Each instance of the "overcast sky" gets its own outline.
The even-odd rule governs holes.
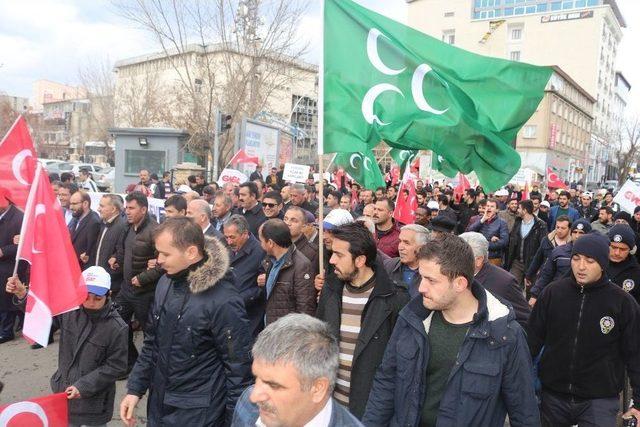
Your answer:
[[[31,96],[31,84],[38,79],[45,79],[72,84],[77,83],[78,70],[82,63],[88,61],[98,62],[107,59],[113,61],[158,50],[149,36],[115,14],[109,0],[1,0],[0,5],[0,91],[11,95],[27,97]],[[640,41],[640,0],[617,0],[627,22],[627,28],[619,51],[617,68],[623,72],[632,85],[631,107],[640,113],[640,100],[636,94],[640,92],[640,56],[637,52]],[[320,24],[318,1],[303,19],[300,26],[311,39],[311,52],[308,60],[316,63],[320,44],[318,39]],[[362,4],[401,22],[406,22],[406,4],[404,0],[356,0]]]

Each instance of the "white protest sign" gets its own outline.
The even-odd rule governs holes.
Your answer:
[[[221,188],[225,183],[231,183],[235,185],[238,185],[248,181],[248,177],[240,171],[233,169],[225,168],[221,173],[218,180],[218,184]]]
[[[289,163],[285,163],[283,174],[283,180],[286,181],[301,182],[303,183],[307,181],[309,174],[310,170],[310,166],[306,165],[301,165]]]
[[[614,199],[614,202],[618,203],[622,209],[632,214],[633,214],[636,207],[640,205],[640,185],[628,179],[620,189]]]
[[[327,172],[325,172],[324,175],[324,179],[325,179],[329,182],[331,182],[331,173]],[[319,173],[315,173],[313,174],[314,182],[319,182],[320,180],[320,175]]]

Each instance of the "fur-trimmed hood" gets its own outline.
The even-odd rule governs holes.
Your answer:
[[[216,238],[205,237],[205,248],[208,258],[202,265],[188,274],[189,289],[193,294],[203,292],[215,286],[227,273],[230,267],[230,261],[228,249]]]

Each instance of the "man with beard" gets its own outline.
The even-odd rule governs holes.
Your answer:
[[[559,216],[566,215],[573,222],[580,218],[580,216],[577,210],[570,206],[569,202],[570,198],[570,194],[566,191],[562,191],[558,196],[558,205],[552,207],[549,214],[548,225],[548,229],[554,229],[556,220]]]
[[[239,186],[239,208],[237,209],[237,213],[242,215],[246,218],[250,228],[251,233],[255,236],[257,236],[259,227],[267,220],[262,208],[262,204],[258,201],[259,195],[257,185],[253,182],[249,181],[244,183]]]
[[[506,209],[502,210],[498,212],[498,217],[505,221],[509,234],[512,231],[517,218],[518,218],[518,199],[512,199],[507,202]]]
[[[95,253],[93,257],[95,260],[95,265],[102,267],[109,273],[111,280],[111,291],[114,298],[121,288],[122,276],[122,269],[111,269],[108,262],[110,258],[116,255],[118,243],[124,234],[127,226],[125,218],[122,217],[123,203],[120,196],[112,194],[105,194],[100,201],[98,211],[102,221]]]
[[[521,426],[539,426],[539,414],[534,392],[534,383],[531,360],[523,330],[516,321],[513,311],[474,280],[474,255],[468,244],[455,235],[446,235],[442,240],[432,241],[421,248],[418,256],[421,279],[418,296],[412,299],[400,313],[395,328],[386,348],[384,358],[376,373],[363,421],[366,426],[466,426],[503,427],[507,413],[511,424]]]
[[[323,241],[324,249],[323,253],[324,257],[324,272],[320,272],[314,279],[314,286],[317,291],[321,292],[326,278],[333,274],[333,266],[328,262],[332,254],[332,248],[333,236],[332,231],[337,227],[346,224],[354,222],[354,220],[350,212],[344,209],[334,209],[324,218],[322,226],[323,228]]]
[[[430,216],[431,218],[430,212],[427,208],[420,206],[416,209],[415,214],[415,223],[424,227],[427,227],[430,221]]]
[[[376,201],[375,206],[374,221],[376,225],[377,241],[377,245],[380,250],[390,257],[398,257],[399,231],[393,219],[394,205],[393,201],[387,198],[383,198]]]
[[[457,232],[459,234],[465,231],[472,217],[478,214],[478,206],[476,202],[477,197],[475,190],[471,189],[467,189],[465,192],[464,201],[459,205],[460,207],[459,212],[460,210]]]
[[[609,250],[609,264],[607,270],[607,274],[613,283],[619,286],[624,290],[630,293],[640,304],[640,267],[634,255],[637,249],[636,242],[636,236],[630,226],[623,224],[616,224],[609,230],[608,235],[610,241]]]
[[[591,225],[594,230],[599,232],[602,234],[607,234],[610,228],[614,225],[613,218],[614,212],[611,207],[607,206],[602,206],[599,210],[598,220],[592,222]]]
[[[333,230],[332,251],[330,262],[334,267],[334,274],[329,278],[322,291],[316,316],[329,324],[340,344],[340,367],[338,373],[338,382],[334,391],[334,398],[358,418],[362,417],[373,381],[373,375],[381,361],[399,312],[409,299],[404,283],[399,286],[390,280],[381,264],[376,263],[377,251],[375,242],[369,230],[362,224],[357,222],[340,226]]]
[[[469,231],[479,232],[484,235],[489,243],[489,262],[497,266],[501,266],[504,253],[508,246],[509,233],[506,222],[497,216],[497,212],[498,201],[491,199],[487,201],[484,214],[480,219],[469,226]]]
[[[61,206],[63,210],[65,222],[68,226],[73,217],[72,211],[70,209],[70,199],[72,194],[78,191],[78,187],[72,183],[61,183],[58,189],[57,196]]]
[[[91,199],[87,192],[83,191],[78,191],[71,195],[70,203],[70,207],[73,217],[68,226],[72,243],[79,261],[80,268],[83,270],[95,264],[95,246],[98,240],[101,223],[99,215],[95,212],[91,210]]]

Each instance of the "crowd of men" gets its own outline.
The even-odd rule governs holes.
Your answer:
[[[527,196],[512,185],[487,195],[480,186],[456,196],[452,187],[417,180],[415,224],[400,224],[393,218],[397,187],[365,189],[355,183],[325,184],[321,198],[317,182],[286,184],[274,168],[264,181],[260,169],[241,185],[206,183],[202,175],[175,189],[166,173],[162,180],[142,169],[139,183],[128,187],[126,197],[104,193],[95,212],[92,205],[90,176],[82,174],[77,181],[53,182],[90,295],[77,318],[60,318],[60,366],[51,386],[84,404],[69,405],[73,425],[105,425],[113,416],[115,381],[128,377],[127,394],[118,407],[124,423],[134,425],[136,404],[148,392],[148,425],[232,426],[502,426],[507,416],[511,426],[614,426],[619,413],[640,418],[640,369],[636,361],[640,344],[640,254],[636,251],[640,228],[640,206],[632,215],[620,209],[609,191],[594,194],[576,189],[541,193],[536,185]],[[8,283],[0,301],[0,343],[14,339],[26,298],[27,267],[11,278],[22,213],[0,192],[0,278]],[[159,222],[149,214],[148,197],[164,198],[164,213]],[[619,406],[627,378],[631,386],[633,406]],[[136,329],[144,332],[143,346],[137,349],[133,339]],[[318,221],[321,202],[324,217]]]

